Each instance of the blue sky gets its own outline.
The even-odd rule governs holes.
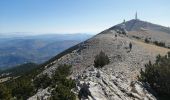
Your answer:
[[[0,33],[13,32],[22,32],[45,33],[97,33],[105,29],[110,27],[123,21],[123,19],[128,20],[134,18],[135,13],[137,10],[139,19],[147,21],[166,26],[170,26],[170,0],[0,0]]]

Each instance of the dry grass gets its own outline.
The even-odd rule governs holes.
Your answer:
[[[165,42],[166,45],[170,45],[170,34],[164,32],[149,30],[145,31],[131,31],[127,33],[131,36],[135,36],[140,38],[143,39],[147,38],[151,38],[152,42],[153,41]]]
[[[133,42],[139,45],[145,49],[147,51],[154,54],[166,55],[169,50],[170,52],[170,49],[169,49],[162,47],[157,46],[152,44],[148,44],[140,41],[135,41]]]

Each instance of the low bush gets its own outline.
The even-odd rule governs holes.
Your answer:
[[[52,95],[50,99],[53,100],[76,100],[76,97],[75,94],[70,90],[76,86],[75,81],[71,79],[68,79],[68,77],[71,73],[71,67],[73,66],[67,65],[59,65],[57,69],[53,75],[52,74],[52,79],[53,87],[55,87],[53,91],[52,90]]]
[[[103,66],[108,64],[110,62],[108,56],[102,51],[97,55],[95,56],[94,65],[94,67],[98,68],[102,68]]]
[[[52,91],[52,95],[50,99],[53,100],[76,100],[76,97],[74,93],[70,91],[72,90],[68,87],[64,85],[60,84],[58,84],[56,88]]]
[[[9,92],[11,92],[5,85],[1,84],[0,85],[0,100],[10,100],[11,96],[11,93]]]
[[[150,43],[150,42],[146,37],[145,39],[145,43]]]
[[[41,75],[35,78],[33,82],[34,85],[36,89],[43,88],[43,89],[50,85],[51,84],[51,80],[47,74],[42,74],[44,75]]]
[[[166,47],[165,44],[166,43],[155,41],[153,43],[158,46],[165,47]]]
[[[159,95],[170,95],[170,51],[166,56],[162,56],[158,55],[156,58],[156,61],[153,65],[150,61],[149,63],[145,65],[145,70],[143,70],[145,71],[141,70],[141,77],[140,75],[139,80],[144,82],[148,82],[151,86],[158,94]]]

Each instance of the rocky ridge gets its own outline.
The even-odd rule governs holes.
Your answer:
[[[154,62],[155,58],[158,54],[164,55],[170,50],[165,48],[156,46],[151,44],[147,44],[135,39],[131,37],[127,33],[127,35],[118,34],[114,29],[108,29],[110,30],[103,31],[102,34],[99,34],[91,38],[86,41],[81,43],[74,49],[71,52],[64,55],[58,59],[56,59],[50,63],[45,66],[45,70],[41,73],[43,74],[47,73],[50,76],[59,64],[69,64],[73,65],[71,77],[76,80],[77,84],[77,88],[72,90],[78,94],[84,84],[88,90],[91,95],[90,95],[88,99],[101,100],[156,100],[156,99],[151,92],[151,89],[148,84],[137,81],[137,77],[141,69],[144,69],[144,65],[150,61]],[[105,66],[101,69],[97,69],[93,67],[94,57],[101,51],[105,52],[109,56],[110,62],[109,64]],[[39,92],[40,95],[35,94],[33,97],[30,97],[30,100],[34,97],[40,97],[46,100],[43,95],[49,93]],[[129,49],[129,43],[132,43],[132,50]]]
[[[82,89],[84,85],[86,85],[88,86],[87,90],[88,90],[90,94],[89,94],[88,98],[83,97],[85,98],[83,99],[96,100],[156,100],[156,98],[146,89],[150,89],[149,85],[148,84],[144,84],[138,81],[130,81],[126,78],[124,77],[124,73],[122,72],[118,72],[116,73],[112,70],[108,72],[106,69],[106,68],[101,69],[97,69],[93,67],[90,67],[84,71],[83,74],[82,74],[76,78],[77,86],[77,91],[76,93]]]

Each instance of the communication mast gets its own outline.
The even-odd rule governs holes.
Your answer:
[[[135,19],[137,20],[138,19],[137,12],[135,14]]]

